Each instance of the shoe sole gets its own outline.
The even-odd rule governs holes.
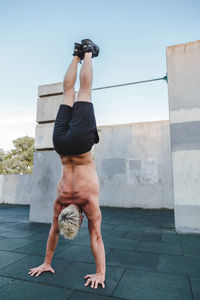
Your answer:
[[[83,39],[85,40],[81,40],[81,43],[84,45],[82,46],[87,45],[88,41],[89,42],[93,44],[94,47],[95,45],[95,52],[96,52],[94,56],[92,54],[92,58],[95,57],[97,57],[100,51],[99,48],[92,40],[88,39]]]

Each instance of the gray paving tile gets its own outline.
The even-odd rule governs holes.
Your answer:
[[[9,238],[5,238],[2,240],[0,240],[0,250],[5,250],[12,251],[18,248],[31,243],[32,241],[27,239]]]
[[[173,255],[161,254],[160,253],[157,266],[157,270],[161,272],[165,272],[174,274],[183,275],[190,275],[200,277],[200,258],[194,257]]]
[[[121,238],[105,237],[104,240],[104,246],[110,248],[121,249],[130,250],[134,250],[136,247],[139,241],[137,240],[133,240],[129,239]]]
[[[0,268],[4,268],[3,267],[13,263],[14,262],[21,259],[27,255],[15,253],[4,251],[0,251]]]
[[[37,232],[41,232],[46,231],[44,232],[49,232],[51,225],[52,224],[42,223],[38,223],[32,222],[26,221],[28,222],[18,223],[19,224],[15,225],[15,228],[25,230],[32,230]]]
[[[14,229],[10,227],[8,225],[7,227],[4,223],[4,225],[0,225],[0,235],[2,235],[2,234],[12,230]]]
[[[7,228],[11,230],[16,228],[17,225],[22,224],[19,222],[11,222],[6,218],[3,220],[2,221],[0,217],[0,226],[1,226],[0,228]]]
[[[46,272],[42,273],[40,276],[36,277],[29,274],[29,269],[36,267],[42,264],[44,260],[44,257],[36,256],[27,256],[22,259],[21,260],[6,266],[4,268],[0,269],[0,276],[5,276],[10,277],[15,279],[19,279],[29,281],[37,282],[46,283],[51,279],[59,272],[64,268],[67,268],[71,261],[63,259],[55,258],[54,258],[52,262],[52,266],[54,269],[56,273]]]
[[[132,227],[131,230],[144,231],[145,228],[150,225],[151,221],[150,217],[143,217],[141,218],[140,218],[137,220],[136,221]]]
[[[124,237],[128,239],[136,239],[141,240],[156,241],[160,241],[161,239],[161,233],[153,232],[155,233],[149,232],[133,232],[129,231]]]
[[[31,240],[31,243],[22,247],[19,247],[14,251],[18,253],[28,254],[44,256],[46,251],[46,247],[47,241],[48,236],[45,237],[47,238],[43,240],[39,240],[32,242]],[[63,244],[58,242],[56,249],[54,253],[54,255],[55,255],[61,251],[68,247],[67,244]]]
[[[86,292],[102,294],[107,295],[111,295],[119,280],[124,270],[121,268],[111,267],[107,266],[106,274],[105,287],[104,289],[100,284],[98,288],[98,289],[91,288],[90,286],[85,286],[83,285],[87,282],[84,278],[85,275],[90,274],[96,273],[96,269],[94,264],[91,264],[74,262],[69,266],[60,272],[56,274],[55,275],[49,282],[50,285],[54,285],[69,288],[75,289],[82,290]]]
[[[190,277],[191,285],[192,287],[192,291],[194,296],[194,300],[200,300],[200,278],[192,277]]]
[[[24,230],[18,229],[14,229],[12,230],[6,231],[2,233],[1,234],[2,237],[9,237],[20,238],[24,238],[31,239],[35,234],[36,236],[37,232]]]
[[[35,234],[30,237],[26,237],[29,238],[32,240],[45,240],[46,241],[48,239],[49,231],[40,232],[36,232],[35,230]]]
[[[110,297],[106,297],[105,295],[91,294],[84,292],[77,291],[68,299],[71,300],[119,300],[119,298]]]
[[[0,288],[7,284],[12,282],[13,280],[13,279],[5,277],[0,277]]]
[[[73,240],[76,240],[81,237],[88,238],[90,237],[89,233],[88,228],[84,227],[86,228],[81,228],[79,231],[77,237]]]
[[[114,249],[107,256],[107,265],[117,266],[124,267],[129,267],[154,270],[156,268],[157,258],[158,258],[158,254],[150,253],[144,253],[135,251],[131,251]]]
[[[103,239],[105,237],[110,237],[110,236],[119,238],[123,238],[127,233],[129,229],[129,228],[127,225],[126,227],[122,227],[117,230],[105,230],[101,232],[102,234]]]
[[[179,233],[172,231],[167,233],[167,232],[162,234],[161,241],[176,242],[188,243],[192,243],[199,244],[200,246],[200,234],[191,234]]]
[[[66,258],[72,261],[87,262],[91,263],[95,263],[91,249],[92,248],[87,246],[73,245],[75,246],[67,247],[66,249],[61,251],[57,254],[55,254],[55,257],[62,258]],[[105,254],[107,254],[110,250],[109,248],[105,248]]]
[[[175,223],[173,222],[167,222],[165,223],[161,223],[161,227],[167,229],[175,229]]]
[[[118,226],[116,225],[126,224],[128,226],[133,226],[136,221],[137,220],[132,219],[134,218],[129,218],[126,216],[118,215],[120,216],[113,217],[108,220],[110,221],[106,223],[109,225],[111,225]]]
[[[141,251],[157,253],[164,253],[169,254],[182,255],[182,251],[181,244],[179,243],[161,242],[142,241],[141,241],[140,241],[137,248],[137,251]]]
[[[67,289],[63,288],[53,287],[36,283],[18,280],[16,280],[5,286],[1,289],[1,299],[12,300],[14,299],[27,300],[27,299],[32,300],[38,299],[45,300],[66,299],[68,299],[71,294],[72,294],[72,290]]]
[[[116,229],[116,225],[108,224],[101,224],[101,230],[104,231],[111,231]]]
[[[161,212],[159,215],[154,215],[152,214],[151,216],[152,220],[156,220],[161,222],[162,223],[160,224],[169,222],[173,222],[175,221],[174,216],[175,215],[164,215],[162,209]]]
[[[145,300],[160,300],[158,299],[167,300],[193,300],[192,295],[190,289],[189,281],[185,278],[168,274],[160,273],[138,270],[126,270],[121,279],[118,286],[113,295],[113,296],[120,297],[124,299]]]
[[[19,223],[19,217],[22,222],[25,221],[26,221],[18,212],[17,215],[13,215],[13,216],[11,215],[7,216],[3,215],[5,216],[0,220],[3,220],[9,224],[12,223]],[[16,211],[15,212],[16,214]]]
[[[142,224],[140,224],[136,222],[137,223],[135,223],[131,226],[129,226],[129,225],[125,223],[121,223],[120,225],[116,225],[115,228],[114,230],[113,228],[114,231],[123,230],[126,232],[144,232],[144,230],[145,230],[147,226]]]
[[[61,243],[66,244],[70,246],[75,245],[90,246],[90,238],[89,234],[87,235],[82,235],[82,236],[78,234],[78,236],[72,240],[66,239],[62,236],[60,234],[59,239],[59,243]]]
[[[182,247],[183,249],[183,254],[186,256],[195,256],[200,257],[200,244],[198,243],[183,243]]]
[[[167,229],[167,230],[161,227],[149,226],[148,225],[145,229],[145,232],[156,233],[160,233],[169,232],[169,229]]]

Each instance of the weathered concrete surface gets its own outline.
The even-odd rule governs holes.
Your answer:
[[[175,222],[177,231],[190,232],[200,232],[200,201],[199,203],[200,195],[200,100],[200,41],[194,42],[172,46],[167,48],[168,87],[169,95],[169,106],[170,132],[172,153],[173,175],[175,210]]]
[[[61,82],[57,82],[59,83],[47,84],[38,86],[38,96],[41,97],[47,96],[49,95],[53,95],[62,94],[63,92],[63,83]]]
[[[0,175],[0,203],[21,204],[30,204],[30,197],[32,190],[32,174],[7,174],[3,175]]]
[[[200,41],[197,41],[188,43],[176,45],[167,47],[167,59],[168,79],[169,87],[168,91],[169,95],[170,117],[173,117],[172,111],[179,111],[179,113],[182,113],[182,122],[186,121],[185,120],[184,115],[184,110],[195,109],[199,112],[199,106],[200,84],[199,70],[200,62]],[[173,119],[170,120],[173,122]]]
[[[99,133],[100,137],[100,143],[95,146],[95,159],[97,170],[100,180],[101,189],[100,200],[100,204],[106,206],[132,207],[155,208],[174,208],[173,199],[172,174],[171,159],[169,137],[169,121],[156,121],[154,122],[136,123],[111,126],[102,126]]]
[[[59,106],[63,101],[63,95],[55,95],[57,96],[53,96],[38,98],[37,103],[37,115],[36,122],[40,123],[44,122],[55,121],[56,116]]]
[[[35,133],[35,149],[39,150],[42,149],[53,149],[52,135],[53,133],[54,122],[52,123],[36,124]]]
[[[48,223],[52,221],[53,211],[53,202],[56,198],[57,193],[56,188],[57,183],[61,176],[61,172],[62,172],[60,159],[55,151],[39,151],[34,153],[34,164],[32,186],[31,200],[30,213],[30,221],[41,222],[46,222]]]

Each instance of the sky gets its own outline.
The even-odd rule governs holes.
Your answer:
[[[0,148],[7,151],[13,148],[12,140],[27,135],[34,137],[36,122],[37,92],[38,86],[62,81],[66,70],[71,61],[74,43],[86,38],[92,39],[100,48],[100,53],[98,57],[93,59],[93,87],[99,87],[161,77],[165,76],[167,71],[166,60],[166,47],[173,45],[199,40],[200,18],[199,19],[200,1],[196,0],[170,0],[166,1],[150,0],[125,0],[77,1],[63,0],[0,0],[0,101],[1,105],[0,114]],[[97,91],[93,91],[92,96],[97,121],[97,125],[152,121],[169,119],[169,113],[167,84],[164,80],[150,83],[121,87]],[[79,82],[77,77],[76,90],[79,90]]]

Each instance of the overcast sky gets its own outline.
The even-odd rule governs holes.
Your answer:
[[[148,0],[135,1],[131,0],[74,1],[66,0],[0,0],[0,39],[1,43],[0,52],[0,99],[1,103],[0,118],[0,148],[7,150],[13,147],[12,140],[18,137],[26,135],[34,137],[37,99],[37,85],[61,82],[67,67],[71,60],[74,42],[79,42],[84,38],[90,38],[100,46],[100,56],[93,59],[94,76],[93,87],[98,87],[154,78],[163,77],[166,72],[166,47],[172,45],[194,41],[199,39],[200,18],[199,19],[200,1],[170,0],[166,1]],[[98,91],[93,91],[93,99],[97,120],[97,125],[169,119],[167,85],[163,80],[157,82]],[[78,81],[75,89],[79,88]]]

